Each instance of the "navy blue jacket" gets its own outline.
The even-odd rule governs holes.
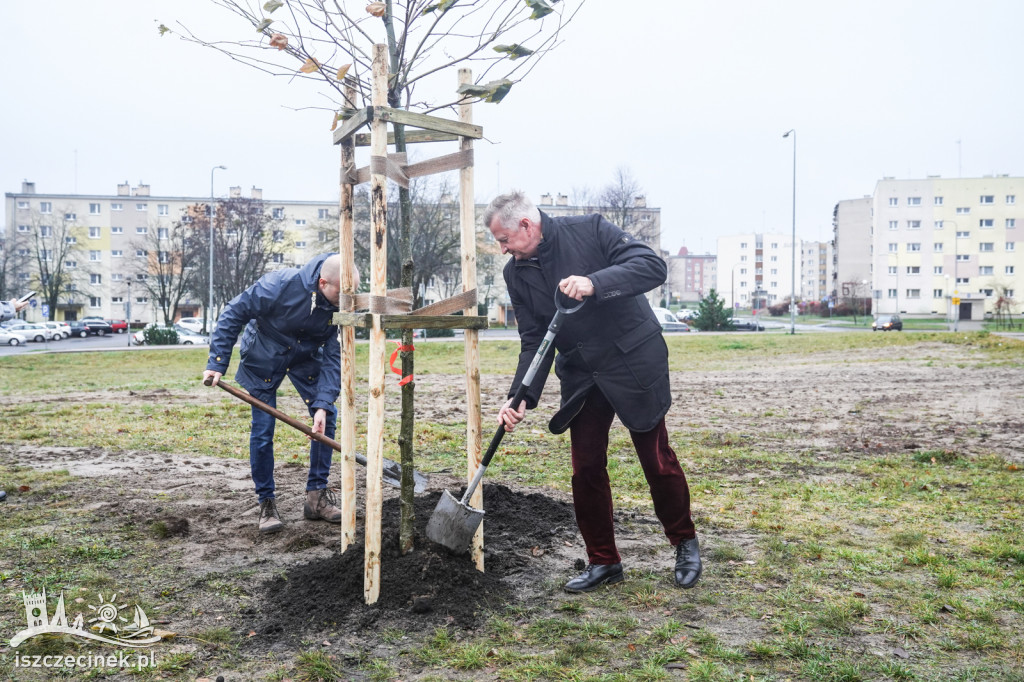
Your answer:
[[[643,433],[654,428],[667,412],[671,403],[667,349],[660,327],[644,294],[666,282],[668,266],[651,248],[597,214],[574,217],[551,217],[541,212],[542,238],[536,259],[518,261],[513,258],[504,266],[504,278],[518,322],[521,346],[517,373],[508,397],[514,394],[529,366],[555,312],[554,293],[560,280],[571,275],[589,276],[596,290],[591,298],[578,312],[568,316],[554,341],[558,353],[554,368],[561,382],[561,406],[548,425],[553,432],[562,433],[582,407],[587,392],[596,385],[605,396],[626,428]],[[549,356],[527,394],[527,407],[534,408],[539,398],[552,361]]]
[[[337,309],[317,290],[322,263],[330,254],[323,254],[300,268],[288,268],[268,273],[231,301],[221,315],[211,340],[207,369],[224,373],[229,365],[232,349],[243,327],[239,365],[235,377],[236,381],[248,391],[276,389],[287,373],[310,410],[331,408],[340,393],[340,347],[337,328],[332,322]]]

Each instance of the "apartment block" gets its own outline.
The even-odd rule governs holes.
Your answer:
[[[793,242],[790,234],[776,233],[748,233],[717,238],[717,279],[715,287],[727,307],[759,310],[787,299],[791,296],[793,288]],[[802,294],[797,290],[798,300]]]
[[[678,253],[667,258],[668,268],[668,279],[667,286],[673,299],[677,301],[694,303],[703,298],[714,285],[717,271],[717,256],[710,254],[691,254],[687,247],[681,247]]]
[[[873,197],[868,196],[858,199],[838,201],[833,212],[832,269],[832,281],[830,295],[833,300],[840,302],[855,303],[858,299],[871,298],[872,286],[872,219]]]
[[[832,242],[803,241],[800,245],[800,271],[799,294],[802,300],[813,301],[824,301],[830,297],[832,284],[833,256]]]
[[[872,242],[872,280],[874,285],[875,309],[878,313],[936,314],[958,319],[980,319],[995,310],[998,301],[1013,300],[1024,291],[1024,256],[1016,247],[1024,215],[1018,197],[1024,202],[1024,178],[1001,176],[947,179],[936,177],[903,180],[885,178],[877,183],[873,199]],[[1020,307],[1014,304],[1012,312],[1019,313]]]

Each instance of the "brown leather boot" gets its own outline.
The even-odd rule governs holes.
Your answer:
[[[307,491],[307,496],[303,511],[304,517],[309,520],[325,520],[331,523],[340,523],[342,515],[341,511],[336,505],[336,498],[333,492],[329,488],[313,491]]]
[[[283,529],[284,525],[280,518],[276,505],[276,500],[273,498],[269,498],[260,502],[259,532],[262,534],[279,532]]]

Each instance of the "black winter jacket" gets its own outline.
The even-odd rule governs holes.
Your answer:
[[[520,262],[512,258],[504,268],[505,281],[518,322],[521,345],[517,373],[508,395],[512,397],[531,363],[555,311],[554,296],[559,280],[572,275],[589,276],[595,288],[592,298],[577,312],[568,316],[553,343],[558,351],[554,369],[561,382],[561,407],[548,424],[552,432],[562,433],[582,407],[586,394],[595,384],[609,401],[621,421],[630,430],[645,432],[653,429],[665,415],[671,403],[667,348],[659,325],[644,294],[665,282],[668,270],[664,261],[649,247],[599,215],[553,218],[541,212],[543,238],[536,258]],[[541,366],[526,398],[528,409],[536,406],[550,368],[551,357]]]

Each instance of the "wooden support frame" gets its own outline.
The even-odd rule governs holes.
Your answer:
[[[364,599],[367,604],[377,603],[380,592],[384,404],[386,369],[386,329],[464,329],[467,385],[467,458],[470,478],[479,466],[482,448],[478,330],[488,328],[488,318],[476,315],[476,230],[472,140],[483,138],[482,127],[472,124],[472,107],[467,99],[460,105],[458,122],[386,107],[388,65],[386,45],[374,45],[372,106],[357,110],[333,133],[333,143],[341,145],[341,188],[339,238],[341,242],[343,310],[335,315],[334,322],[342,328],[342,434],[343,442],[342,487],[342,552],[351,543],[354,532],[354,483],[345,438],[351,436],[353,462],[355,423],[354,396],[354,329],[364,328],[370,331],[365,512]],[[387,178],[396,174],[406,178],[459,169],[460,173],[460,215],[462,294],[422,308],[423,313],[391,314],[386,308],[387,229]],[[369,312],[355,312],[358,300],[354,275],[353,186],[366,179],[371,183],[371,250]],[[403,156],[387,154],[388,145],[394,143],[394,134],[387,131],[388,122],[418,127],[424,131],[406,131],[406,142],[459,141],[459,152],[409,166]],[[356,171],[354,147],[370,145],[370,167]],[[474,538],[473,557],[479,570],[483,570],[482,528]],[[472,81],[469,69],[459,70],[459,84]],[[355,133],[366,124],[372,127],[369,136]],[[463,315],[451,315],[461,305],[474,306],[463,310]],[[483,505],[479,488],[472,501]],[[355,92],[347,95],[353,105]]]

